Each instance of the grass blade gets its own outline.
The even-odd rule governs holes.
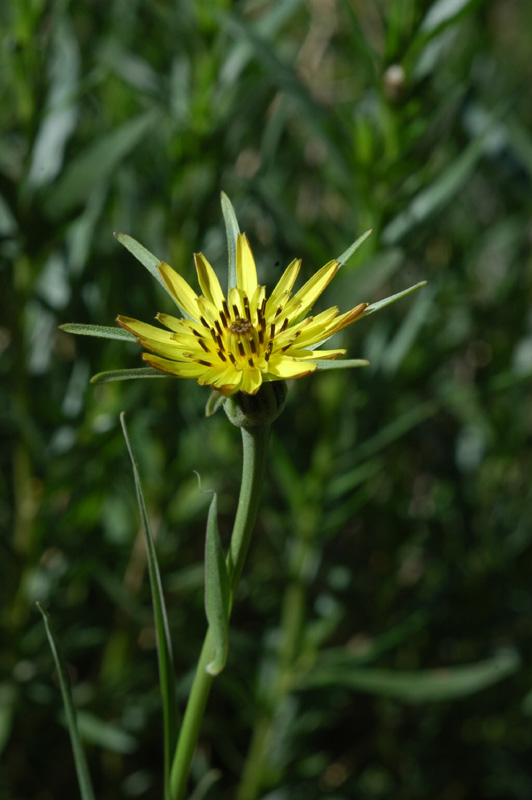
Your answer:
[[[75,766],[82,800],[95,800],[94,794],[87,765],[80,738],[76,720],[76,713],[72,698],[69,678],[66,666],[55,640],[51,627],[49,616],[38,602],[37,607],[42,615],[48,639],[58,673],[65,712],[74,758]]]
[[[154,540],[146,507],[136,464],[127,431],[124,411],[120,416],[120,420],[129,455],[131,460],[137,498],[146,545],[155,625],[156,630],[160,683],[163,711],[164,748],[165,770],[165,791],[167,792],[170,765],[177,739],[178,725],[176,687],[170,634],[160,574]]]
[[[359,320],[377,311],[410,294],[425,286],[427,282],[423,281],[403,291],[377,302],[370,304],[360,315]]]

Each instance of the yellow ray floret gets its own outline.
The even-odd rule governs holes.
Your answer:
[[[254,395],[265,381],[302,377],[316,370],[320,361],[334,359],[345,354],[345,349],[323,350],[315,349],[334,334],[359,318],[369,304],[363,302],[341,316],[336,306],[313,317],[306,315],[339,269],[340,263],[333,260],[324,266],[292,296],[292,290],[300,268],[300,260],[292,261],[267,300],[265,287],[258,285],[254,258],[245,233],[237,237],[236,258],[236,284],[225,296],[213,268],[201,253],[194,256],[198,280],[202,295],[197,295],[187,282],[164,261],[159,264],[158,269],[168,290],[183,314],[183,318],[160,313],[156,317],[164,329],[124,316],[119,316],[116,322],[136,336],[139,342],[148,352],[143,353],[144,361],[157,369],[179,377],[195,378],[202,385],[209,385],[227,396],[240,391]]]

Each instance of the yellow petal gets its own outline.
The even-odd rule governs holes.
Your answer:
[[[345,355],[347,351],[345,349],[325,350],[307,350],[291,349],[291,348],[287,350],[286,354],[298,359],[305,360],[336,359],[337,357]]]
[[[167,287],[177,304],[185,314],[194,319],[198,319],[197,295],[183,278],[165,262],[161,262],[157,267]]]
[[[239,234],[237,238],[236,265],[237,287],[243,291],[250,299],[258,285],[256,267],[253,255],[247,238],[245,234]]]
[[[185,325],[183,320],[167,314],[161,313],[157,313],[156,318],[159,322],[169,329],[174,332],[179,332],[188,330]]]
[[[192,361],[182,362],[171,361],[157,356],[150,353],[143,353],[142,357],[145,362],[160,370],[177,376],[189,378],[197,378],[205,371],[205,367]]]
[[[199,283],[205,298],[208,300],[218,309],[222,309],[222,303],[225,298],[217,277],[212,267],[202,253],[194,254],[194,259]]]
[[[266,308],[266,317],[275,313],[280,304],[282,298],[286,301],[287,297],[284,293],[291,292],[301,266],[301,259],[294,259],[287,268],[283,274],[269,297]]]
[[[262,384],[262,375],[259,369],[243,369],[242,382],[240,387],[240,391],[252,395],[256,394]]]
[[[268,364],[269,368],[269,372],[278,378],[283,379],[295,378],[302,377],[316,370],[316,364],[311,362],[297,361],[299,360],[286,356],[281,356],[274,359],[272,358]]]
[[[284,310],[285,314],[289,316],[295,312],[298,319],[304,316],[324,290],[336,273],[339,267],[339,262],[333,260],[320,269],[294,296],[287,305]]]
[[[167,330],[163,330],[152,325],[124,316],[118,316],[116,320],[120,326],[129,331],[139,338],[149,338],[153,340],[169,343],[171,340],[172,334]]]
[[[356,321],[356,319],[360,317],[369,304],[370,303],[361,303],[351,310],[337,317],[333,324],[328,327],[325,333],[326,337],[330,336]]]

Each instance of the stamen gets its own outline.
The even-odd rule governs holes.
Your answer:
[[[288,316],[284,321],[282,326],[280,330],[280,332],[283,332],[287,328],[289,321]]]
[[[279,316],[281,314],[282,310],[282,306],[279,306],[276,312],[275,317]]]
[[[251,316],[248,297],[245,294],[243,299],[245,315],[248,321],[251,322]]]
[[[264,316],[266,307],[267,301],[266,297],[264,297],[261,304],[260,310],[261,316]]]
[[[204,339],[199,339],[198,342],[205,352],[209,353],[210,351],[209,349],[203,340]]]
[[[223,350],[218,350],[217,353],[221,360],[225,362],[228,360],[222,351]]]
[[[257,351],[254,339],[249,339],[249,343],[251,350],[254,355],[257,355]]]
[[[273,323],[271,324],[270,333],[270,339],[272,340],[275,336],[275,323]]]
[[[231,318],[229,317],[231,317],[227,303],[225,299],[222,302],[222,306],[223,310],[226,320]]]
[[[200,321],[204,327],[209,328],[211,327],[209,325],[203,316],[201,316],[200,319]]]
[[[254,368],[254,366],[255,366],[252,358],[250,357],[248,360],[248,365],[249,363],[250,367]]]
[[[222,336],[223,333],[219,322],[217,321],[219,320],[215,320],[214,324],[219,335]]]
[[[245,351],[242,343],[239,339],[237,346],[238,346],[238,350],[241,356],[244,357],[245,355]]]
[[[264,343],[264,333],[262,329],[261,328],[258,332],[259,345],[260,343],[261,347]]]
[[[222,338],[220,336],[216,336],[216,342],[218,346],[221,350],[224,350],[224,347]]]
[[[271,354],[271,352],[267,352],[265,356],[265,361],[268,362],[270,358]]]
[[[222,322],[223,327],[227,329],[228,325],[227,319],[225,314],[222,310],[219,315]]]
[[[232,307],[235,316],[235,320],[236,320],[240,317],[239,310],[236,304],[233,304]]]
[[[234,356],[231,352],[228,352],[228,356],[233,365],[236,366],[236,360]]]
[[[210,328],[210,332],[213,339],[216,344],[217,344],[218,335],[215,330],[214,328]]]
[[[197,364],[198,363],[208,367],[212,367],[213,366],[212,363],[209,362],[204,360],[198,360]]]

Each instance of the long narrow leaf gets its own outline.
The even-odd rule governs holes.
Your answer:
[[[212,634],[214,645],[214,655],[212,660],[207,666],[207,671],[212,675],[217,675],[222,671],[226,663],[228,647],[228,629],[230,602],[230,581],[218,531],[217,518],[217,497],[214,493],[209,510],[207,528],[205,555],[205,609],[207,618]]]
[[[313,688],[317,686],[344,686],[349,688],[382,696],[392,697],[406,703],[414,704],[446,701],[468,696],[498,682],[516,671],[520,663],[519,655],[514,650],[509,650],[477,663],[440,669],[412,671],[395,671],[383,669],[358,668],[348,665],[342,668],[321,668],[318,664],[307,676],[300,688]]]
[[[228,290],[236,285],[236,259],[237,237],[240,233],[238,221],[232,204],[228,196],[223,191],[221,194],[221,206],[226,228],[228,251]]]
[[[156,632],[160,682],[163,710],[165,768],[165,786],[167,787],[171,760],[177,739],[178,728],[176,686],[170,634],[160,574],[154,540],[144,498],[136,464],[127,431],[124,411],[120,416],[120,420],[129,455],[131,460],[137,498],[146,545],[155,625]]]
[[[136,337],[130,332],[124,329],[120,328],[86,324],[78,323],[66,323],[58,327],[62,330],[68,333],[100,338],[122,340],[136,342]]]
[[[56,642],[51,626],[49,616],[38,602],[37,607],[42,615],[48,639],[58,674],[68,728],[74,757],[76,772],[82,800],[95,800],[94,794],[86,761],[80,738],[76,720],[76,711],[72,699],[70,681],[65,663]]]
[[[142,368],[124,369],[107,371],[95,374],[90,380],[92,384],[134,379],[143,378],[167,378],[171,376],[153,368],[149,367],[140,367]]]

